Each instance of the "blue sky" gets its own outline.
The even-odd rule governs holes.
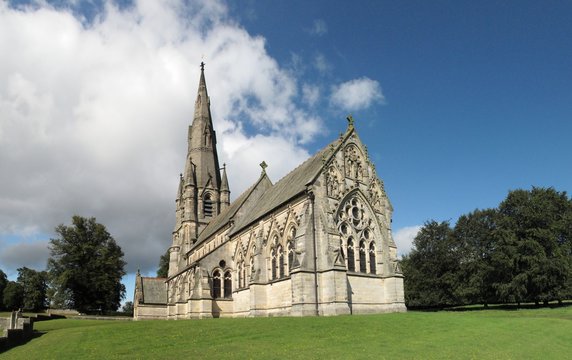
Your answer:
[[[568,139],[572,129],[572,1],[555,1],[255,1],[122,2],[119,7],[113,2],[0,2],[0,54],[0,90],[0,267],[13,278],[19,265],[41,269],[47,257],[47,242],[57,224],[69,223],[72,215],[94,216],[107,226],[124,250],[128,264],[128,301],[132,295],[132,275],[137,268],[152,275],[161,254],[170,243],[177,178],[184,165],[186,127],[191,120],[200,60],[206,61],[206,74],[222,161],[227,162],[233,198],[259,176],[258,162],[265,160],[275,181],[338,135],[346,127],[345,116],[352,112],[358,132],[366,144],[394,207],[393,228],[400,252],[407,252],[416,229],[429,219],[455,221],[462,213],[497,205],[511,189],[550,185],[563,192],[572,189],[571,145]]]

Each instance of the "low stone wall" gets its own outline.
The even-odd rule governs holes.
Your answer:
[[[29,318],[24,318],[20,312],[12,312],[11,317],[0,319],[0,326],[3,330],[2,336],[0,338],[0,351],[4,351],[10,347],[23,343],[32,337],[33,331],[33,321]]]

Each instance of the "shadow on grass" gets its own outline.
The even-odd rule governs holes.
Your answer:
[[[38,338],[48,332],[42,331],[33,331],[32,335],[30,336],[24,336],[18,337],[15,339],[8,341],[9,340],[5,338],[4,337],[0,343],[0,354],[9,350],[15,347],[27,344],[27,343],[33,339]]]
[[[521,309],[530,309],[553,308],[563,308],[572,306],[572,301],[565,301],[561,303],[550,303],[546,304],[542,303],[537,304],[533,303],[526,303],[518,304],[514,303],[508,304],[489,304],[488,306],[484,305],[462,305],[446,307],[441,306],[429,307],[408,307],[408,311],[433,312],[443,311],[460,312],[479,311],[496,310],[515,311]]]

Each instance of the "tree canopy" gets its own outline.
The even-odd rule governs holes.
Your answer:
[[[164,277],[164,278],[168,277],[169,264],[170,258],[170,254],[168,249],[163,255],[161,255],[159,262],[159,267],[157,271],[157,277]]]
[[[432,221],[427,222],[416,236],[411,253],[403,259],[406,301],[408,306],[447,306],[453,304],[528,302],[539,303],[572,298],[572,201],[565,192],[559,192],[551,188],[540,188],[534,187],[530,190],[514,190],[494,209],[478,210],[461,216],[452,230],[447,222],[439,223]]]
[[[59,237],[50,241],[50,257],[48,261],[48,270],[51,283],[55,290],[51,297],[58,299],[81,312],[90,312],[97,311],[101,312],[117,310],[125,293],[125,288],[121,281],[126,263],[123,259],[124,254],[104,225],[97,223],[95,218],[86,218],[78,216],[73,216],[71,226],[60,225],[55,229]]]
[[[37,271],[26,267],[18,268],[18,275],[17,282],[22,286],[23,294],[22,308],[26,310],[38,311],[47,307],[47,298],[46,294],[47,288],[47,273],[44,271]]]

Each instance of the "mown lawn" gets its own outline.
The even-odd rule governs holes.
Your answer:
[[[561,359],[572,357],[572,307],[558,308],[448,312],[413,312],[381,315],[295,318],[262,318],[124,322],[115,321],[63,319],[36,323],[35,328],[43,334],[0,355],[1,359],[163,359],[184,357],[198,359],[428,359]]]

